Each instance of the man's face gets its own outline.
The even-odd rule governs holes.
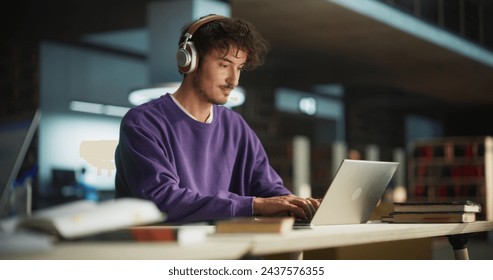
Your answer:
[[[243,68],[247,58],[247,52],[235,48],[230,48],[229,52],[224,56],[224,51],[216,50],[212,50],[209,54],[205,56],[198,70],[193,76],[193,86],[198,97],[204,101],[214,104],[225,104],[231,91],[238,85],[241,71]]]

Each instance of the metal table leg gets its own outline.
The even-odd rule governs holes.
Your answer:
[[[454,251],[454,256],[456,260],[469,260],[469,257],[467,245],[469,239],[472,234],[459,234],[457,235],[449,235],[448,238],[449,242],[452,246]]]

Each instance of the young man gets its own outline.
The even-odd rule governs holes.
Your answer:
[[[283,186],[281,178],[269,165],[268,159],[259,139],[239,114],[220,105],[225,104],[230,93],[238,84],[241,71],[253,69],[262,64],[267,50],[267,44],[252,25],[245,20],[209,15],[187,26],[182,33],[177,54],[178,67],[184,78],[178,90],[130,110],[122,120],[119,143],[115,153],[116,167],[116,197],[134,196],[152,200],[168,217],[167,222],[180,223],[221,219],[244,216],[292,215],[302,219],[311,218],[320,204],[317,200],[310,198],[305,199],[294,196]]]

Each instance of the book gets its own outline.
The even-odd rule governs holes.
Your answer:
[[[128,231],[135,241],[146,242],[176,242],[183,245],[199,243],[205,241],[208,235],[214,233],[213,226],[204,225],[200,224],[192,224],[177,226],[164,226],[160,225],[154,226],[140,226],[128,228]]]
[[[429,212],[425,213],[421,212],[410,212],[402,213],[404,212],[396,213],[394,212],[389,215],[381,218],[382,222],[401,223],[467,223],[476,221],[476,213],[472,212]]]
[[[96,241],[120,241],[143,242],[178,242],[178,234],[179,230],[176,228],[172,228],[168,227],[163,225],[155,225],[143,226],[127,227],[107,232],[105,232],[89,236],[87,238],[83,238],[83,240]]]
[[[293,217],[256,217],[248,218],[237,218],[229,220],[221,220],[216,223],[216,233],[277,233],[282,234],[291,231],[293,227],[295,221]]]
[[[171,241],[173,242],[178,240],[178,229],[174,228],[168,228],[160,226],[138,226],[136,227],[132,227],[128,228],[128,231],[136,241],[142,241],[146,242],[151,241]]]
[[[472,212],[477,213],[481,212],[481,204],[468,200],[464,201],[459,201],[437,202],[413,202],[397,203],[393,203],[393,211],[396,212]]]
[[[165,213],[161,212],[153,202],[148,200],[133,198],[122,198],[120,199],[110,200],[98,203],[87,200],[80,200],[36,211],[30,216],[16,218],[14,229],[28,229],[40,231],[54,235],[63,239],[76,239],[118,230],[134,226],[145,225],[163,222],[166,217]]]
[[[197,223],[177,225],[172,225],[164,223],[159,223],[148,225],[127,227],[109,232],[105,232],[85,237],[81,240],[89,241],[134,242],[142,242],[177,243],[181,245],[187,245],[200,243],[205,241],[209,235],[215,233],[215,227],[204,223]]]

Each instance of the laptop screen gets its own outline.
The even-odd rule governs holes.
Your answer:
[[[34,135],[38,126],[41,115],[39,110],[31,114],[25,114],[17,116],[12,116],[5,120],[0,122],[0,214],[2,214],[8,203],[11,191]]]
[[[311,226],[320,226],[338,224],[349,224],[366,223],[380,199],[384,193],[398,166],[398,162],[392,162],[361,160],[351,160],[345,159],[340,166],[324,197],[320,206],[311,222]]]

